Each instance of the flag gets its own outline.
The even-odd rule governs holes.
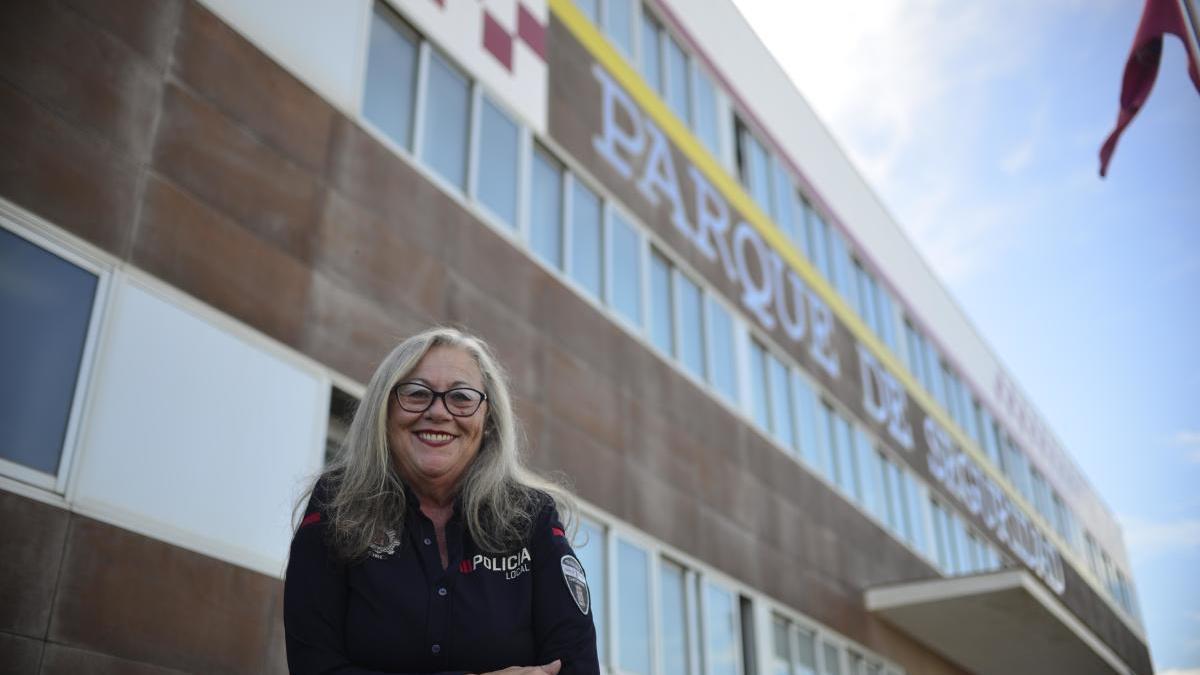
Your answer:
[[[1187,29],[1178,0],[1146,0],[1142,16],[1125,69],[1120,99],[1120,108],[1116,126],[1100,149],[1100,176],[1104,177],[1115,146],[1121,134],[1147,100],[1156,78],[1161,56],[1164,34],[1173,34],[1183,41],[1188,59],[1188,72],[1195,87],[1200,93],[1200,71],[1188,45]]]

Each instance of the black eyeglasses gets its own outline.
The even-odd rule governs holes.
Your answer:
[[[451,415],[459,417],[471,417],[488,397],[485,393],[469,387],[457,387],[442,392],[436,391],[425,385],[415,382],[408,382],[397,385],[394,391],[398,403],[403,410],[413,413],[422,413],[431,408],[436,399],[441,398],[445,408]]]

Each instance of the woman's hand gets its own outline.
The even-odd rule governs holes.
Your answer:
[[[561,660],[557,659],[549,663],[541,666],[530,666],[524,667],[514,666],[499,670],[481,674],[482,675],[557,675],[561,668]]]

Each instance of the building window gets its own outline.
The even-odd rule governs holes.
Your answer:
[[[818,406],[816,394],[807,379],[797,371],[792,374],[793,393],[797,412],[797,435],[801,457],[813,467],[820,467],[819,451],[820,445],[820,436],[818,432]]]
[[[597,637],[597,648],[600,664],[609,663],[607,645],[607,629],[606,620],[608,615],[606,590],[607,564],[605,531],[602,525],[587,519],[581,519],[579,527],[579,539],[582,543],[575,547],[576,554],[584,569],[591,599],[591,609]]]
[[[648,571],[649,557],[646,550],[620,539],[617,548],[618,604],[617,616],[618,636],[618,652],[617,665],[623,671],[640,675],[649,675],[651,659],[650,635],[650,593]]]
[[[704,583],[704,643],[707,668],[706,675],[738,675],[741,656],[736,598],[732,592],[710,582]]]
[[[411,146],[415,88],[418,58],[419,37],[382,3],[376,3],[373,10],[363,107],[363,115],[400,146],[410,150]]]
[[[791,638],[789,628],[789,622],[775,615],[772,619],[772,652],[773,658],[770,671],[772,675],[793,675]]]
[[[476,135],[479,143],[479,166],[487,169],[478,172],[476,198],[493,214],[511,228],[515,228],[517,220],[519,126],[484,95],[480,115],[480,132]]]
[[[330,407],[326,435],[326,444],[323,464],[328,465],[335,457],[340,450],[347,434],[359,401],[354,396],[335,386],[331,388],[330,397]]]
[[[767,354],[767,373],[770,410],[770,430],[776,441],[790,450],[795,450],[795,438],[792,413],[793,407],[788,368],[783,362],[771,354]]]
[[[653,90],[661,94],[663,90],[662,84],[661,49],[661,38],[663,30],[658,21],[643,8],[641,23],[641,46],[640,62],[642,75]]]
[[[855,449],[853,445],[850,421],[838,412],[830,410],[831,429],[830,436],[832,442],[833,474],[834,482],[849,496],[855,501],[862,501],[861,487],[858,480],[858,464]]]
[[[683,567],[662,559],[659,566],[661,647],[662,651],[662,675],[690,675],[689,663],[688,618],[686,595],[686,573]]]
[[[740,120],[735,120],[735,139],[737,143],[736,153],[740,178],[750,195],[766,214],[772,211],[770,157],[762,144]]]
[[[822,641],[822,671],[823,675],[842,675],[841,656],[840,651],[836,645],[827,641]]]
[[[0,226],[0,304],[0,369],[6,381],[0,396],[0,471],[47,489],[56,487],[68,438],[84,363],[84,356],[100,281],[99,275],[81,267]]]
[[[536,255],[553,268],[562,269],[562,236],[561,231],[563,170],[556,160],[539,148],[533,154],[530,209],[530,246]]]
[[[664,353],[670,355],[674,354],[674,308],[672,288],[672,267],[668,260],[656,249],[652,249],[650,256],[650,291],[649,298],[650,338],[652,343]]]
[[[694,101],[692,121],[694,130],[697,136],[707,147],[713,155],[719,155],[720,151],[717,90],[711,78],[693,61],[694,84],[693,89]]]
[[[619,314],[634,326],[640,326],[642,310],[641,234],[621,215],[613,209],[610,219],[610,241],[608,261],[609,283],[609,303]]]
[[[686,371],[701,379],[705,378],[705,345],[702,303],[702,294],[699,286],[681,273],[676,278],[677,284],[679,315],[678,348],[678,357]]]
[[[580,181],[573,179],[571,194],[570,264],[569,275],[592,297],[600,299],[602,290],[602,207],[600,197]]]
[[[708,296],[706,310],[708,334],[708,345],[709,383],[729,401],[737,401],[737,379],[735,362],[736,354],[734,347],[733,328],[733,320],[728,310],[712,296]]]
[[[749,375],[751,399],[750,398],[752,417],[762,430],[770,430],[770,410],[766,370],[766,349],[753,339],[750,343],[749,359]]]
[[[835,288],[842,296],[853,303],[854,291],[853,273],[851,269],[849,246],[844,236],[831,228],[828,234],[828,240],[831,259],[830,264],[832,276],[829,278]]]
[[[668,35],[664,41],[666,70],[665,95],[668,104],[680,119],[690,125],[691,120],[690,109],[690,90],[688,57],[676,40]]]
[[[833,275],[830,261],[829,248],[830,227],[825,219],[817,210],[813,209],[809,213],[808,225],[809,245],[808,249],[811,254],[810,258],[813,264],[826,280],[833,283]]]
[[[464,189],[467,167],[467,147],[470,100],[470,81],[435,51],[430,50],[423,115],[420,157],[433,171],[460,190]]]
[[[606,33],[615,45],[623,52],[626,57],[632,58],[634,52],[633,47],[633,15],[632,0],[604,0],[604,28]]]
[[[599,23],[599,0],[573,0],[580,11],[584,14],[594,23]]]
[[[771,213],[773,218],[780,229],[790,241],[795,242],[799,240],[799,231],[796,224],[796,191],[790,176],[780,160],[772,161],[774,185]]]

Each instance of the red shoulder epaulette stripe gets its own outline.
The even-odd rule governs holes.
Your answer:
[[[321,516],[319,512],[314,512],[305,516],[301,522],[301,527],[302,527],[319,522],[321,520]]]
[[[558,527],[552,527],[552,533],[554,536],[565,537],[565,533],[564,530]]]

